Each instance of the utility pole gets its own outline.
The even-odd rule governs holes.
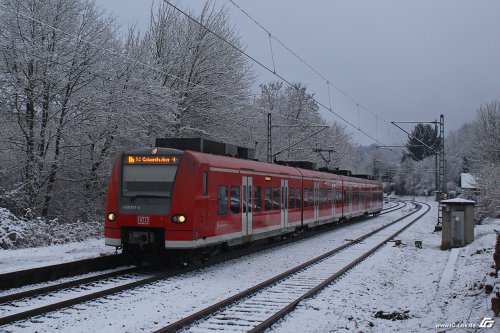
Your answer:
[[[271,114],[269,111],[268,115],[267,128],[267,163],[273,163],[272,158],[272,129]]]
[[[444,115],[440,115],[439,128],[439,141],[440,139],[439,160],[438,162],[439,166],[439,181],[438,186],[439,188],[437,193],[439,202],[438,211],[438,222],[436,226],[435,230],[441,230],[442,226],[442,212],[443,206],[440,202],[445,199],[446,194],[445,189],[446,182],[445,179],[446,175],[445,164],[444,141]]]
[[[439,149],[435,149],[426,145],[420,140],[412,136],[412,135],[396,124],[396,122],[392,122],[391,123],[409,135],[416,139],[426,147],[434,151],[435,155],[436,177],[435,185],[436,199],[439,203],[438,212],[438,221],[436,226],[435,231],[441,230],[442,222],[442,206],[440,202],[445,199],[446,173],[445,163],[444,144],[444,117],[441,113],[439,123],[437,120],[433,122],[397,122],[398,123],[434,123],[436,134],[438,123],[439,125],[439,141],[440,145]]]

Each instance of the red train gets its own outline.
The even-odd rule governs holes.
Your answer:
[[[105,224],[105,243],[110,246],[123,247],[124,251],[171,249],[188,250],[201,249],[208,250],[250,242],[260,239],[282,235],[300,229],[364,215],[380,213],[383,204],[382,184],[375,181],[298,168],[191,151],[166,148],[149,148],[122,153],[116,160],[108,189]]]

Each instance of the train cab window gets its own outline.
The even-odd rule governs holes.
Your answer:
[[[228,214],[228,186],[226,185],[220,185],[218,186],[217,207],[217,211],[218,215],[224,215]]]
[[[295,208],[295,189],[293,188],[289,188],[289,208]]]
[[[208,172],[204,171],[202,175],[202,195],[206,196],[208,193]]]
[[[262,211],[262,187],[260,186],[256,186],[254,189],[254,210],[257,211]]]
[[[272,209],[272,200],[271,196],[272,194],[271,187],[266,187],[265,190],[265,210],[267,211]]]
[[[273,190],[273,205],[272,209],[275,210],[279,210],[280,208],[280,188],[278,187],[274,187]]]
[[[304,189],[304,207],[308,207],[309,201],[309,191],[308,189]]]
[[[240,187],[238,186],[231,186],[230,201],[230,210],[231,214],[238,214],[240,211]]]
[[[156,165],[134,164],[124,164],[122,172],[122,196],[135,199],[143,197],[152,198],[170,198],[178,166],[179,165]]]
[[[295,190],[296,196],[296,205],[295,203],[296,208],[301,208],[301,190],[300,188],[296,188],[296,192]]]

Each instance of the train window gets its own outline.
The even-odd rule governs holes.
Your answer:
[[[243,213],[246,213],[247,209],[247,186],[245,185],[243,185],[242,193],[243,197],[242,202],[242,209]]]
[[[335,190],[337,191],[337,199],[338,203],[341,203],[342,201],[342,191],[339,189]]]
[[[308,207],[309,201],[309,189],[304,189],[304,207]]]
[[[300,188],[296,188],[296,204],[295,204],[297,208],[300,208],[301,206],[301,191],[300,193],[301,189]]]
[[[207,195],[208,193],[208,174],[205,170],[203,173],[202,180],[202,193],[203,195]]]
[[[230,201],[230,208],[231,214],[238,214],[240,211],[240,187],[238,186],[231,186]]]
[[[154,165],[132,164],[126,164],[123,166],[122,179],[122,197],[132,197],[134,198],[147,197],[170,198],[178,165]]]
[[[271,192],[271,187],[266,187],[265,190],[265,210],[267,211],[272,209],[272,200],[271,196],[272,190]]]
[[[279,211],[280,207],[280,188],[278,187],[274,187],[273,190],[273,206],[272,208],[273,210],[278,209]]]
[[[228,214],[228,186],[226,185],[220,185],[218,186],[217,207],[217,211],[218,215],[224,215]]]
[[[293,188],[289,188],[289,208],[295,208],[295,189]]]
[[[258,186],[254,188],[254,210],[257,211],[262,211],[262,187]]]
[[[252,211],[252,185],[249,185],[248,188],[248,197],[246,202],[248,203],[248,212],[251,213]]]
[[[314,200],[314,196],[313,189],[309,189],[309,202],[311,206],[315,206],[315,204],[313,200]]]

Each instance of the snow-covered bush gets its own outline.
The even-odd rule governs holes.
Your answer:
[[[5,249],[15,247],[16,244],[26,238],[26,234],[25,221],[14,216],[11,212],[4,208],[0,208],[0,248]]]
[[[102,237],[103,231],[103,224],[100,222],[89,222],[61,223],[58,219],[50,220],[45,220],[40,218],[29,220],[17,217],[5,208],[0,208],[0,248],[6,249],[35,247],[79,241],[91,238]]]

